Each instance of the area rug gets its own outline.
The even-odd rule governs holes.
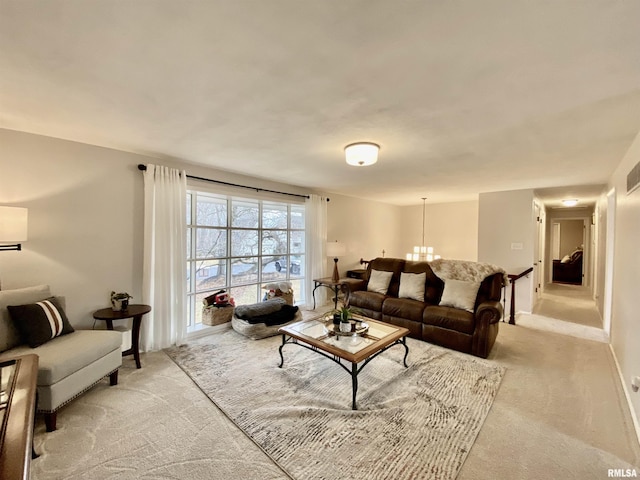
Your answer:
[[[293,345],[284,346],[284,366],[278,369],[280,336],[257,341],[249,340],[231,330],[198,342],[165,350],[215,404],[289,475],[297,480],[362,479],[455,479],[490,409],[505,371],[502,367],[480,359],[408,338],[408,369],[401,364],[405,349],[400,346],[391,348],[370,362],[358,377],[357,411],[351,410],[351,377],[340,366],[315,352]]]

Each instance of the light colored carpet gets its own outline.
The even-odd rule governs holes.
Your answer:
[[[597,329],[603,329],[602,319],[598,310],[589,288],[582,286],[552,283],[547,283],[542,294],[540,299],[534,307],[532,313],[536,315],[557,319]]]
[[[609,343],[609,337],[603,329],[588,326],[573,322],[558,319],[536,314],[517,313],[516,318],[516,325],[535,329],[548,331],[576,337],[605,343]]]
[[[285,366],[278,369],[280,336],[253,342],[231,331],[217,336],[208,343],[188,345],[167,350],[169,355],[229,417],[294,478],[302,480],[321,479],[412,479],[421,478],[454,479],[472,446],[497,392],[504,370],[501,366],[409,338],[409,369],[402,366],[404,348],[397,346],[383,353],[366,366],[359,376],[358,411],[351,411],[351,378],[341,367],[316,353],[295,345],[284,347]]]
[[[46,433],[43,421],[39,415],[35,438],[35,448],[40,457],[31,462],[31,480],[134,480],[145,479],[210,480],[249,479],[280,480],[289,478],[223,414],[163,352],[142,354],[142,369],[136,369],[131,356],[125,358],[119,374],[119,385],[109,387],[108,378],[63,408],[58,415],[58,430]]]
[[[600,480],[608,477],[608,469],[635,468],[640,475],[640,448],[609,347],[602,343],[501,323],[498,338],[489,360],[507,369],[494,403],[456,480]],[[37,417],[35,448],[42,455],[31,463],[31,480],[89,479],[94,480],[172,479],[181,480],[285,480],[290,478],[218,409],[164,352],[142,354],[142,369],[137,370],[132,357],[124,357],[117,387],[111,387],[106,379],[59,411],[57,432],[46,433],[42,416]]]

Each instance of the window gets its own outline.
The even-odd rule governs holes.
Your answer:
[[[305,205],[301,203],[286,203],[268,200],[245,198],[191,190],[187,194],[187,282],[188,328],[190,332],[201,327],[203,299],[223,288],[240,304],[256,303],[262,299],[265,293],[261,285],[276,281],[291,281],[297,302],[304,302],[305,261]]]

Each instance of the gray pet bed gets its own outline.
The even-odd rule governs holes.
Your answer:
[[[292,321],[281,324],[269,326],[263,323],[258,323],[252,324],[245,320],[238,318],[234,315],[231,320],[232,328],[237,332],[251,339],[256,340],[273,336],[278,334],[278,329],[283,326],[302,320],[302,315],[299,309]]]

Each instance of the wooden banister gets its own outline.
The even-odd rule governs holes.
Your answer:
[[[517,280],[529,274],[533,271],[534,267],[530,267],[519,274],[509,274],[507,275],[510,281],[511,285],[510,314],[509,324],[515,325],[515,284]],[[506,302],[506,295],[505,297],[505,304]]]

